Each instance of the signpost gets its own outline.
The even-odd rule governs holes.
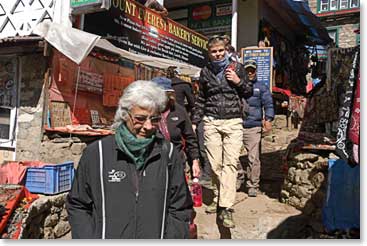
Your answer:
[[[168,18],[165,18],[156,12],[132,0],[113,0],[108,11],[85,15],[84,30],[102,36],[118,47],[136,53],[144,54],[183,62],[200,67],[206,66],[207,56],[207,45],[208,41],[206,37]]]
[[[245,48],[241,48],[241,54],[243,63],[248,60],[251,59],[255,60],[257,64],[257,80],[260,81],[264,83],[268,86],[271,91],[272,89],[272,76],[273,68],[272,70],[273,64],[273,47],[249,47]]]

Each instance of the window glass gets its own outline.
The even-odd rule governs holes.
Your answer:
[[[329,0],[320,0],[320,11],[328,11],[329,7],[328,4],[329,6]]]
[[[337,8],[337,6],[338,0],[330,0],[330,10],[336,10]]]
[[[348,0],[340,0],[340,9],[344,9],[348,8]]]
[[[359,6],[359,0],[350,0],[350,8],[360,7]]]
[[[1,57],[0,60],[0,106],[11,107],[15,107],[16,99],[16,85],[15,81],[16,71],[16,62],[15,58],[11,57]]]
[[[1,108],[0,106],[0,139],[9,139],[10,137],[10,116],[11,110],[7,108]]]

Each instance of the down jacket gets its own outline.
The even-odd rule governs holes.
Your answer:
[[[199,82],[199,92],[192,115],[192,123],[197,125],[202,120],[203,116],[210,116],[216,119],[225,119],[242,118],[242,111],[241,98],[249,98],[252,94],[252,83],[246,79],[245,71],[241,63],[237,63],[235,71],[241,80],[239,84],[235,85],[230,81],[225,78],[224,73],[222,79],[218,79],[214,73],[210,61],[209,64],[201,70]]]
[[[268,121],[272,121],[274,118],[274,107],[273,102],[272,95],[267,85],[259,81],[255,80],[253,87],[253,95],[246,100],[248,106],[248,110],[246,119],[244,119],[243,124],[244,128],[249,128],[262,126],[262,122],[263,118]],[[265,113],[265,118],[263,115],[263,109]]]
[[[179,156],[176,149],[158,133],[155,142],[142,170],[138,171],[130,158],[118,148],[114,136],[109,136],[102,139],[103,164],[101,166],[99,151],[100,146],[99,141],[92,143],[85,149],[80,161],[73,183],[72,188],[68,195],[66,204],[72,231],[72,238],[78,238],[89,239],[93,238],[132,239],[185,238],[189,238],[189,224],[192,213],[192,201],[185,178],[183,161]],[[168,162],[168,148],[171,145],[172,155]],[[166,150],[162,151],[165,142]]]

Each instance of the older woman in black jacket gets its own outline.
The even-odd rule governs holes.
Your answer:
[[[129,85],[125,90],[119,102],[114,125],[116,133],[91,144],[84,150],[73,183],[72,188],[67,197],[67,206],[72,232],[72,238],[150,238],[189,238],[189,224],[192,212],[192,200],[186,182],[183,168],[184,162],[177,151],[157,130],[161,118],[160,114],[165,108],[167,99],[164,91],[152,82],[148,81],[136,81]]]

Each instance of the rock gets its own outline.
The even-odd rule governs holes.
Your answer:
[[[309,153],[297,153],[293,155],[292,154],[291,159],[297,160],[295,161],[299,162],[303,162],[308,161],[314,162],[318,160],[319,156],[315,154]]]
[[[58,222],[59,218],[57,214],[51,214],[47,216],[44,222],[44,227],[51,227],[55,226]]]
[[[325,179],[324,174],[320,172],[319,172],[313,176],[311,181],[312,183],[315,187],[316,188],[320,188],[322,185]]]
[[[51,200],[52,204],[57,207],[62,207],[65,203],[67,194],[65,193],[63,193],[52,197]]]
[[[29,217],[31,218],[40,214],[41,214],[47,210],[49,210],[51,206],[51,204],[48,198],[46,197],[41,197],[37,199],[32,203],[32,204],[29,209]]]
[[[63,209],[62,210],[60,214],[60,219],[64,221],[68,221],[68,214],[66,209],[65,208]]]
[[[289,205],[293,206],[297,208],[301,207],[300,206],[300,199],[297,198],[293,196],[291,197],[290,197],[288,201]]]
[[[62,207],[57,207],[53,206],[52,208],[51,206],[50,213],[53,214],[57,214],[61,212],[62,211]]]
[[[82,152],[87,145],[84,143],[74,143],[73,145],[72,143],[71,150],[72,154],[75,155],[81,155],[82,153]]]
[[[50,227],[46,227],[44,230],[44,239],[55,239],[55,235],[52,228]]]
[[[316,166],[317,161],[316,163],[309,162],[311,161],[306,161],[305,166],[307,167],[305,168],[312,169]]]
[[[331,153],[329,155],[329,159],[340,159],[339,156],[335,155],[337,154]]]
[[[294,167],[290,167],[288,170],[288,177],[291,182],[294,182],[294,179],[296,175],[296,170],[298,170]]]
[[[54,228],[55,238],[59,238],[64,235],[70,231],[71,227],[69,223],[65,221],[60,221]]]
[[[69,138],[55,138],[51,141],[54,143],[69,143]]]
[[[75,143],[80,143],[81,142],[80,138],[76,137],[72,137],[72,141]]]
[[[301,170],[299,173],[300,178],[300,182],[303,184],[311,184],[311,182],[309,180],[309,171],[307,170]]]
[[[289,192],[285,191],[287,190],[282,190],[280,196],[281,198],[288,199],[289,197]]]
[[[304,198],[309,199],[311,195],[311,192],[307,191],[309,190],[303,186],[298,186],[298,193],[301,198]]]
[[[306,168],[306,165],[302,162],[297,162],[296,166],[298,169],[302,169]]]

